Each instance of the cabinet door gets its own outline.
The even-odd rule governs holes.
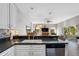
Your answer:
[[[11,47],[0,54],[0,56],[14,56],[14,46]]]
[[[3,3],[1,4],[0,5],[0,28],[4,29],[8,28],[8,13],[9,15],[8,10],[8,4],[6,2],[5,4]]]
[[[45,56],[45,45],[16,45],[15,51],[15,55],[18,56]]]
[[[29,50],[30,52],[29,46],[31,45],[16,45],[15,48],[15,55],[18,56],[29,56]]]
[[[35,56],[45,56],[46,54],[46,50],[44,49],[46,49],[45,46],[46,45],[32,45],[32,55]]]
[[[10,50],[8,52],[8,56],[14,56],[15,54],[15,46],[13,46],[7,50]]]

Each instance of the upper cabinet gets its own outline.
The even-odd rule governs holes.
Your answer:
[[[8,8],[9,4],[5,3],[6,4],[2,3],[1,3],[0,6],[0,29],[7,29],[9,24],[9,6]]]

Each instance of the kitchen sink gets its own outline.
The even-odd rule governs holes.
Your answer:
[[[23,43],[42,43],[42,40],[25,40],[23,41],[21,42]]]

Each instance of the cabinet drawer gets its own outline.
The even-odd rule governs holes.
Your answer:
[[[18,47],[20,48],[16,48],[16,50],[25,50],[29,49],[29,47],[27,48],[23,47],[25,48]]]
[[[29,50],[16,50],[16,52],[27,52],[32,50],[27,49]]]
[[[31,47],[34,49],[45,49],[45,45],[32,45]]]
[[[33,47],[37,48],[44,47],[46,45],[30,45]]]
[[[18,56],[30,56],[28,54],[30,53],[28,52],[16,52],[17,53],[14,55]]]
[[[15,51],[20,50],[29,50],[30,45],[16,45],[15,49],[17,50]]]
[[[16,48],[29,48],[30,45],[16,45]]]

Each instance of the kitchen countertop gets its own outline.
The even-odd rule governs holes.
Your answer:
[[[42,44],[50,44],[48,45],[52,44],[54,45],[55,44],[60,45],[58,44],[64,45],[68,43],[65,41],[60,40],[56,41],[47,41],[37,42],[24,42],[24,40],[26,41],[26,39],[13,39],[14,40],[10,40],[0,43],[0,53],[11,47],[15,45],[26,45],[31,44],[29,45],[33,44],[31,45],[35,44],[33,45],[37,44],[35,45]]]
[[[47,40],[54,40],[52,41],[58,40],[59,35],[58,37],[58,35],[50,36],[52,35],[44,36],[31,36],[22,35],[18,36],[13,36],[13,39],[35,39],[39,40],[37,39],[45,40],[49,41]]]

